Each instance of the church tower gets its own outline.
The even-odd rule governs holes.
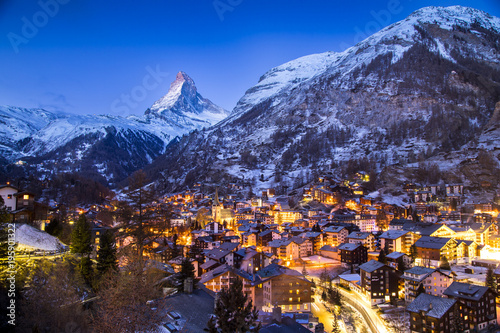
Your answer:
[[[216,190],[214,200],[212,206],[212,219],[216,222],[220,223],[222,222],[221,217],[222,209],[223,207],[219,200],[218,193],[218,188],[216,188]]]

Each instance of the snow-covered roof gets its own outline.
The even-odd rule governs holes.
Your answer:
[[[372,272],[386,265],[378,261],[372,259],[372,260],[363,264],[359,266],[360,270],[363,270],[367,272]]]
[[[448,312],[454,305],[457,301],[454,299],[445,298],[422,293],[407,307],[407,311],[412,312],[416,312],[418,313],[422,311],[426,313],[427,316],[435,318],[440,318]]]
[[[393,239],[397,239],[403,236],[409,232],[410,231],[402,230],[387,230],[389,231],[385,231],[380,237],[381,238],[395,240]]]
[[[442,293],[447,296],[476,301],[480,300],[483,296],[489,289],[488,287],[475,285],[459,282],[454,282]]]

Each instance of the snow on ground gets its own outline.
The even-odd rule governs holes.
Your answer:
[[[404,207],[409,203],[404,200],[407,200],[407,195],[405,194],[401,196],[393,196],[392,194],[386,193],[381,193],[380,191],[376,191],[368,194],[367,197],[373,198],[375,199],[379,199],[388,204],[395,205],[402,207]]]
[[[15,232],[15,239],[18,244],[18,249],[23,250],[33,250],[56,251],[60,251],[66,249],[67,245],[63,244],[56,237],[52,236],[45,232],[37,229],[31,226],[24,224],[16,225]]]

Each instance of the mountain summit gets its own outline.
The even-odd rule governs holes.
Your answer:
[[[146,111],[145,116],[151,118],[158,117],[170,123],[174,126],[185,129],[198,129],[204,127],[208,127],[217,123],[229,114],[226,110],[216,105],[198,93],[195,83],[185,72],[179,71],[176,78],[171,84],[168,93],[158,100]]]

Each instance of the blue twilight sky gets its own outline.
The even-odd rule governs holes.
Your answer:
[[[54,0],[8,0],[0,2],[0,105],[11,105],[25,107],[41,107],[81,114],[140,114],[155,101],[166,93],[178,70],[184,71],[194,79],[200,93],[222,107],[231,110],[247,89],[257,83],[260,76],[273,67],[301,56],[328,51],[341,51],[386,25],[403,19],[416,9],[427,6],[469,5],[500,17],[500,0],[455,1],[437,0],[360,0],[356,1],[282,0],[176,0],[110,1]],[[125,102],[124,95],[134,96]]]

